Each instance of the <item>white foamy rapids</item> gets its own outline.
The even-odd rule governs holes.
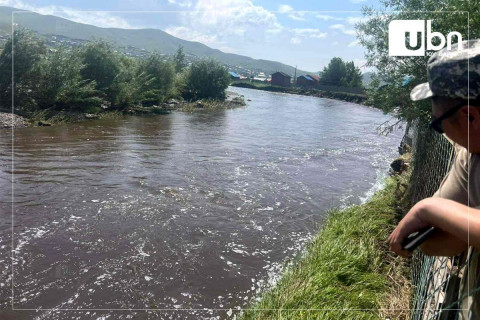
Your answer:
[[[377,191],[379,191],[385,187],[386,180],[387,174],[383,172],[385,171],[378,168],[377,173],[377,177],[375,182],[371,188],[367,191],[364,197],[359,197],[360,200],[362,204],[367,202]]]

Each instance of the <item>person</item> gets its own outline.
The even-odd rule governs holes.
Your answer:
[[[457,45],[450,50],[444,49],[432,55],[427,64],[428,82],[416,86],[411,93],[411,99],[415,101],[430,98],[432,103],[433,120],[430,125],[436,131],[447,136],[454,144],[456,155],[453,165],[436,192],[432,197],[424,199],[415,204],[400,222],[388,238],[390,249],[401,256],[408,257],[412,253],[402,249],[402,242],[408,235],[425,227],[433,226],[437,230],[419,247],[426,255],[451,257],[466,252],[466,269],[460,282],[458,297],[458,319],[480,319],[480,304],[475,288],[479,287],[478,276],[480,272],[479,254],[480,244],[480,39],[461,42],[463,49],[457,52]]]
[[[415,204],[400,222],[388,239],[391,250],[400,255],[406,257],[412,253],[402,249],[402,242],[408,235],[425,227],[432,226],[438,230],[419,247],[425,254],[435,256],[454,256],[467,250],[470,245],[480,249],[480,40],[462,41],[463,50],[457,50],[458,44],[453,46],[451,50],[445,48],[432,55],[427,65],[428,82],[416,86],[411,93],[411,100],[416,101],[431,98],[433,119],[430,126],[438,132],[444,134],[455,143],[456,157],[451,169],[434,195]]]

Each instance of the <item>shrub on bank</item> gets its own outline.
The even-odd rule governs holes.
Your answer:
[[[150,98],[146,98],[144,102],[151,102],[158,105],[174,95],[171,94],[174,89],[175,77],[176,76],[174,63],[170,60],[164,61],[162,57],[158,52],[155,52],[145,60],[141,62],[141,72],[147,76],[151,80],[145,87],[152,91]]]
[[[156,52],[145,59],[127,57],[109,43],[104,41],[91,42],[80,48],[69,48],[65,47],[47,48],[44,41],[35,34],[25,29],[17,29],[14,34],[14,43],[8,39],[0,55],[0,110],[11,111],[12,89],[15,95],[15,112],[30,117],[37,117],[40,111],[45,110],[63,112],[97,113],[106,110],[122,111],[162,104],[171,98],[180,99],[184,97],[194,100],[201,99],[224,99],[229,80],[228,73],[222,65],[213,60],[201,60],[194,62],[190,68],[184,68],[185,62],[181,50],[175,57],[175,61]],[[15,47],[14,84],[16,88],[12,88],[12,46]]]
[[[16,113],[25,113],[30,109],[35,107],[35,100],[32,91],[36,86],[36,78],[33,70],[35,66],[42,58],[45,55],[46,49],[45,43],[37,38],[33,33],[23,29],[15,30],[14,36],[14,40],[10,39],[6,42],[0,55],[0,108],[5,111],[10,111],[12,104],[12,90],[14,94],[15,108]],[[15,48],[14,60],[12,57],[12,48]],[[15,70],[12,76],[12,60],[14,61],[13,69]],[[11,88],[13,83],[16,88]],[[16,82],[12,83],[12,77]]]
[[[207,99],[219,99],[221,100],[225,99],[225,90],[228,86],[230,81],[227,70],[218,62],[212,59],[202,59],[193,63],[186,76],[186,88],[185,97],[190,100]]]

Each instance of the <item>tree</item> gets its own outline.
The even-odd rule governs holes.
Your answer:
[[[96,41],[88,44],[81,52],[82,62],[85,66],[81,72],[83,79],[95,81],[96,89],[104,93],[105,97],[113,104],[115,99],[115,91],[112,85],[120,70],[118,54],[114,52],[111,45],[109,43],[102,41]]]
[[[158,52],[155,52],[147,58],[143,63],[140,70],[148,76],[153,78],[153,80],[149,86],[149,89],[156,91],[156,95],[152,102],[155,103],[161,103],[170,96],[172,91],[174,82],[175,74],[175,68],[173,62],[169,60],[164,61],[162,57]]]
[[[212,59],[203,59],[194,62],[188,71],[186,85],[187,88],[186,99],[202,99],[206,98],[213,99],[225,99],[225,90],[228,86],[230,81],[227,70],[218,62]]]
[[[175,76],[173,88],[171,96],[175,97],[185,97],[188,95],[187,84],[187,79],[189,71],[188,67],[181,72],[176,74]]]
[[[10,109],[12,102],[12,89],[14,94],[15,107],[15,111],[21,114],[31,112],[35,107],[35,102],[33,97],[32,90],[36,81],[36,74],[32,72],[34,65],[46,54],[46,48],[44,42],[40,40],[31,32],[24,29],[19,29],[14,31],[13,38],[9,38],[6,43],[0,56],[0,106],[4,109]],[[12,50],[13,52],[14,72],[12,77]],[[12,86],[12,79],[13,81],[13,89]]]
[[[158,95],[158,90],[152,89],[152,84],[155,80],[155,77],[149,75],[141,68],[141,64],[138,60],[126,57],[120,57],[119,61],[120,63],[119,74],[116,76],[112,86],[114,88],[115,94],[114,106],[120,109],[142,104],[144,102],[151,100],[156,100]]]
[[[337,86],[341,86],[344,84],[344,80],[346,76],[346,67],[343,59],[338,57],[333,57],[329,63],[323,70],[321,74],[320,82],[324,84]]]
[[[348,87],[350,87],[359,88],[363,86],[362,79],[363,78],[361,70],[357,67],[355,65],[353,61],[350,61],[345,64],[346,71],[346,75],[344,81],[344,85]]]
[[[321,73],[320,80],[321,83],[329,85],[351,87],[362,87],[362,74],[359,68],[355,66],[353,61],[348,62],[344,62],[343,58],[333,57],[326,68],[325,66]]]
[[[371,89],[367,91],[370,104],[382,108],[386,113],[396,110],[399,117],[408,120],[419,118],[428,120],[431,106],[428,100],[412,102],[409,96],[410,91],[418,84],[427,81],[426,66],[429,57],[390,57],[388,53],[388,25],[391,20],[404,20],[419,19],[432,21],[432,30],[445,35],[452,31],[459,31],[464,39],[468,39],[467,35],[469,30],[469,39],[478,39],[480,35],[480,15],[476,14],[480,4],[479,0],[464,1],[458,0],[444,0],[440,1],[430,0],[421,1],[413,0],[382,0],[381,7],[378,11],[372,7],[365,7],[362,12],[366,18],[364,22],[358,23],[356,27],[360,42],[366,51],[367,66],[375,67],[376,71],[372,77]],[[466,12],[459,12],[459,10],[470,12],[470,21]],[[403,81],[407,75],[411,81]]]
[[[78,51],[69,51],[65,48],[60,48],[46,56],[35,65],[34,72],[37,76],[37,80],[35,85],[34,94],[37,108],[42,109],[53,107],[59,109],[76,110],[83,111],[89,108],[100,106],[102,101],[99,96],[99,92],[95,89],[96,85],[95,81],[91,80],[83,80],[81,72],[85,66],[82,63],[82,58]]]
[[[179,73],[187,66],[186,57],[183,51],[183,46],[179,46],[173,58],[175,65],[175,70],[178,74]]]

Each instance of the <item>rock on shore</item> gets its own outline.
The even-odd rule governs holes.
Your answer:
[[[14,127],[15,128],[27,127],[29,123],[28,122],[24,117],[17,115],[9,113],[0,112],[0,129],[4,128],[7,129]]]

